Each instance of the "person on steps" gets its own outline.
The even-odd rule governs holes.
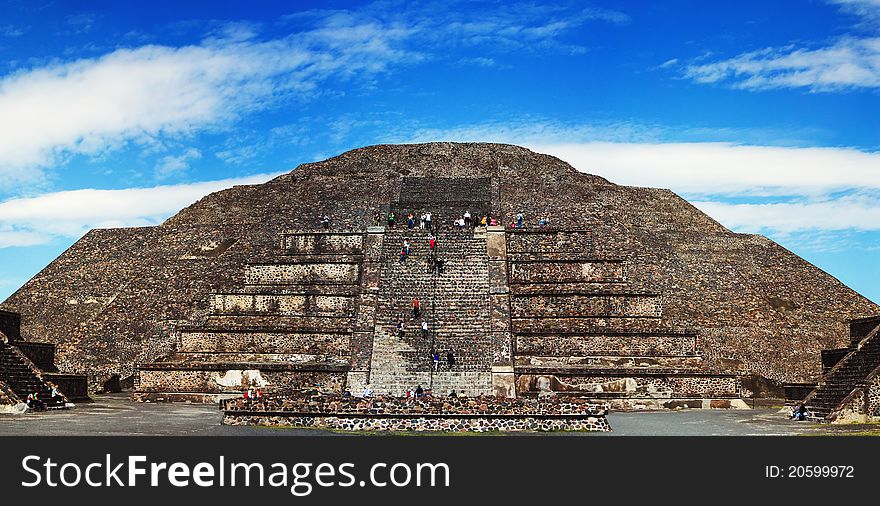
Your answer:
[[[429,335],[429,329],[427,321],[422,321],[421,327],[422,335],[423,340],[427,340],[427,339]]]
[[[440,354],[435,351],[432,353],[433,369],[436,373],[437,372],[439,371],[440,361]]]
[[[389,227],[393,227],[395,223],[396,216],[394,212],[390,211],[387,216],[387,224]]]
[[[521,212],[517,214],[516,218],[517,228],[523,228],[524,218],[523,213]]]
[[[420,302],[418,298],[414,298],[412,302],[412,306],[413,314],[414,318],[419,318],[419,317],[421,313],[420,306]]]
[[[38,397],[38,393],[33,393],[28,395],[26,403],[28,408],[35,412],[45,411],[46,405]]]
[[[397,324],[397,328],[398,334],[400,337],[404,337],[405,333],[404,323],[401,319]]]
[[[455,363],[455,359],[451,351],[447,351],[446,360],[447,358],[447,366],[450,371],[453,369]]]
[[[424,396],[424,391],[421,385],[420,384],[416,386],[415,393],[416,397],[420,397],[419,398]]]
[[[54,386],[52,386],[51,391],[51,400],[54,406],[65,406],[65,400],[59,390]]]
[[[322,225],[322,226],[325,230],[330,228],[330,218],[328,214],[324,214],[324,215],[321,221]]]

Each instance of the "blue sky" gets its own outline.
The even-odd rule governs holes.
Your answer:
[[[299,164],[375,143],[445,140],[511,142],[559,156],[581,170],[624,184],[671,188],[733,230],[766,234],[880,303],[880,99],[880,0],[581,2],[440,1],[436,2],[306,2],[154,1],[149,3],[0,0],[0,300],[6,297],[92,227],[153,225],[205,194],[234,184],[262,182]]]

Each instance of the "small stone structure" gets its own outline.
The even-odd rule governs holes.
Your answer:
[[[607,406],[577,399],[561,400],[508,399],[489,396],[454,398],[408,398],[387,397],[363,398],[334,395],[313,395],[251,400],[238,399],[222,401],[221,408],[224,413],[223,423],[227,425],[252,425],[294,427],[309,427],[353,431],[481,432],[554,431],[610,431],[606,416]]]
[[[14,405],[25,401],[30,394],[36,394],[43,399],[50,399],[53,386],[57,389],[65,399],[79,401],[88,399],[88,387],[86,377],[82,375],[61,373],[55,366],[55,346],[51,344],[25,341],[20,336],[20,314],[0,310],[0,405]]]
[[[818,385],[804,400],[812,417],[818,421],[836,423],[861,422],[873,422],[880,421],[880,316],[854,320],[850,322],[850,345],[846,348],[830,350],[822,354],[824,374]]]

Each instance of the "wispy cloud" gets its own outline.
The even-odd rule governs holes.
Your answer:
[[[0,37],[5,37],[14,38],[19,37],[25,34],[27,29],[23,27],[11,25],[0,25]]]
[[[364,79],[418,56],[395,48],[395,42],[406,35],[406,29],[329,18],[317,29],[286,38],[265,41],[211,40],[197,46],[179,47],[150,46],[117,50],[100,58],[79,60],[16,73],[0,80],[0,174],[7,185],[39,177],[42,170],[76,154],[93,155],[117,148],[127,142],[149,142],[171,136],[189,135],[202,130],[231,124],[244,113],[271,106],[274,100],[306,97],[317,92],[318,83],[328,79]]]
[[[201,43],[180,47],[153,45],[118,49],[95,58],[85,58],[34,68],[21,69],[0,79],[0,186],[10,187],[39,179],[49,168],[63,166],[70,157],[100,155],[129,144],[152,144],[234,126],[242,116],[283,103],[333,94],[334,84],[355,82],[368,89],[377,76],[408,64],[444,57],[450,45],[465,45],[498,51],[581,50],[566,45],[560,38],[591,21],[627,23],[627,15],[605,9],[513,4],[480,4],[485,12],[474,21],[441,2],[413,6],[404,2],[378,2],[353,10],[321,10],[298,14],[285,20],[289,35],[263,39],[257,26],[236,22],[212,27]],[[184,168],[186,160],[164,159],[155,174],[161,178]],[[69,25],[85,31],[98,21],[93,15],[68,18]],[[492,56],[481,55],[470,62],[485,65],[495,62]]]
[[[819,92],[863,88],[880,88],[880,37],[868,38],[845,38],[830,46],[816,49],[807,49],[790,47],[780,48],[771,48],[743,54],[730,59],[688,66],[685,71],[685,76],[701,83],[724,83],[736,88],[756,90],[779,88],[805,88]]]
[[[800,200],[794,202],[774,203],[742,204],[714,201],[692,201],[694,205],[727,226],[742,232],[763,232],[770,231],[785,234],[809,230],[826,231],[854,230],[859,231],[880,231],[880,207],[877,203],[877,194],[873,196],[850,194],[836,199],[820,201]]]
[[[864,24],[870,24],[880,22],[880,0],[828,0],[829,3],[839,5],[842,11],[855,15],[862,19]]]
[[[683,67],[683,76],[699,83],[716,83],[747,90],[764,90],[782,88],[803,88],[815,92],[828,92],[880,88],[880,0],[829,0],[829,3],[838,5],[842,11],[857,15],[860,21],[857,26],[866,29],[868,33],[852,34],[840,38],[832,43],[816,43],[811,46],[793,45],[782,47],[772,47],[746,52],[731,58],[712,61],[700,61]]]
[[[155,225],[207,194],[237,185],[262,183],[280,174],[257,174],[245,177],[186,184],[112,190],[87,189],[49,193],[33,197],[13,199],[0,203],[0,248],[19,246],[29,246],[49,243],[56,237],[77,238],[92,228],[101,228]]]
[[[196,148],[188,148],[182,153],[176,156],[170,155],[162,158],[156,168],[155,173],[157,179],[166,179],[170,177],[184,173],[189,169],[191,161],[201,159],[203,154]]]

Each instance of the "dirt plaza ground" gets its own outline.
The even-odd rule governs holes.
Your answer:
[[[169,435],[178,436],[243,435],[254,436],[339,435],[335,432],[307,429],[273,429],[254,427],[233,427],[220,425],[221,415],[216,405],[173,403],[140,403],[129,400],[126,394],[97,395],[94,402],[79,404],[75,409],[20,415],[0,415],[0,435]],[[614,431],[605,434],[583,433],[592,436],[751,436],[849,434],[867,435],[877,432],[880,427],[873,425],[818,425],[787,420],[778,408],[761,408],[750,410],[693,410],[646,412],[613,412],[607,417]]]

